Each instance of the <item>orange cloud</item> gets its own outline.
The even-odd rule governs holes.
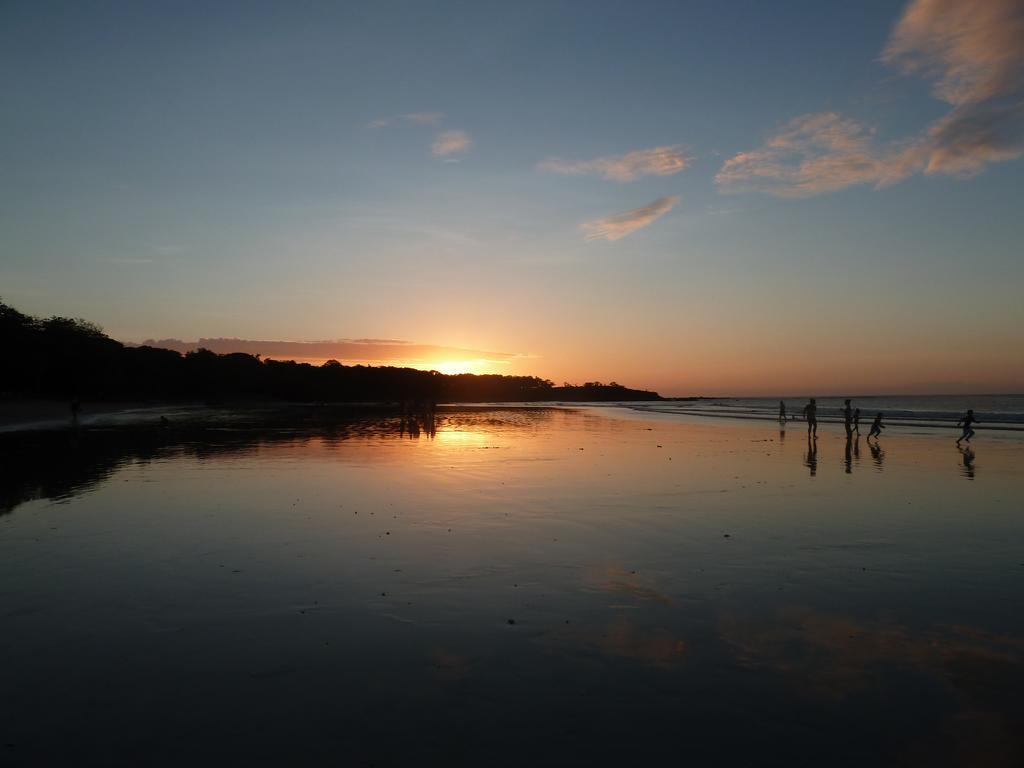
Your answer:
[[[436,156],[445,157],[466,152],[472,147],[473,142],[469,134],[462,130],[454,129],[445,131],[439,134],[432,145],[432,153]]]
[[[598,175],[608,179],[624,182],[629,182],[646,175],[666,176],[680,172],[691,162],[692,157],[684,152],[682,145],[671,145],[633,151],[621,156],[609,156],[579,161],[570,161],[559,158],[551,158],[539,164],[537,169],[568,175]]]
[[[759,149],[740,153],[727,160],[715,178],[716,184],[725,192],[761,191],[785,197],[804,197],[864,183],[883,185],[900,180],[913,171],[913,156],[904,151],[892,152],[886,157],[872,144],[872,131],[856,121],[833,112],[803,115],[794,119]]]
[[[611,241],[618,240],[641,228],[648,226],[672,209],[677,203],[680,198],[676,195],[661,197],[645,206],[583,223],[581,227],[586,233],[586,240],[604,239]]]
[[[882,60],[908,74],[919,74],[934,81],[933,92],[938,98],[954,106],[953,111],[930,126],[919,150],[924,157],[925,173],[971,175],[980,172],[987,163],[1016,159],[1024,152],[1024,6],[1019,0],[987,0],[981,3],[966,3],[959,0],[913,0],[896,26],[882,55]]]
[[[954,105],[981,102],[1020,90],[1024,57],[1024,7],[1019,0],[988,0],[972,3],[961,0],[914,0],[908,6],[893,31],[881,59],[909,74],[920,74],[936,80],[933,89],[938,98]]]
[[[992,0],[982,3],[966,3],[959,0],[912,0],[895,27],[881,59],[908,74],[921,75],[934,81],[933,93],[955,109],[911,139],[878,147],[872,141],[871,132],[855,121],[831,112],[799,116],[759,149],[739,153],[726,161],[714,180],[722,192],[759,191],[786,197],[804,197],[866,183],[882,186],[902,180],[917,172],[964,176],[976,174],[988,163],[1015,159],[1024,153],[1024,22],[1024,4],[1017,0]]]

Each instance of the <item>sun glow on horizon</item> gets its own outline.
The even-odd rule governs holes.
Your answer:
[[[413,367],[423,367],[438,371],[440,373],[448,375],[469,374],[490,374],[499,373],[499,371],[495,370],[492,361],[481,359],[474,360],[448,360],[435,363],[424,366],[418,365]]]
[[[508,372],[500,369],[502,362],[480,358],[474,359],[433,361],[396,359],[380,360],[352,360],[348,359],[337,361],[346,366],[363,366],[409,368],[426,371],[435,371],[439,373],[448,375],[471,374],[500,374]],[[317,358],[307,358],[293,357],[291,361],[302,364],[307,364],[319,367],[327,363],[329,359]],[[277,360],[284,362],[284,358],[268,358]]]

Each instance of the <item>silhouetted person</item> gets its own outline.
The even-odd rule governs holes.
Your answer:
[[[969,479],[974,479],[975,475],[975,471],[973,463],[975,456],[974,451],[969,447],[965,448],[959,448],[963,459],[963,474]]]
[[[853,410],[852,408],[850,399],[846,399],[844,406],[841,410],[844,417],[844,423],[847,436],[849,438],[852,433]]]
[[[786,408],[784,401],[780,400],[779,405],[779,421],[785,423],[787,419]]]
[[[817,425],[816,412],[817,407],[815,398],[811,398],[808,403],[803,409],[803,413],[807,422],[808,437],[812,435],[816,438]]]
[[[872,424],[871,428],[867,437],[869,439],[872,437],[878,438],[881,434],[881,430],[885,428],[882,422],[883,413],[879,412],[876,416]]]
[[[960,442],[965,439],[969,443],[975,432],[971,426],[978,421],[974,417],[973,409],[969,409],[963,417],[957,423],[958,427],[962,426],[963,432],[956,442],[959,447]]]
[[[805,466],[809,469],[811,478],[816,475],[817,465],[817,453],[816,440],[812,439],[809,434],[808,439],[807,451],[805,457]]]
[[[860,433],[859,428],[860,416],[861,412],[859,408],[855,408],[853,415],[853,428],[859,438]]]
[[[76,395],[72,397],[69,405],[71,414],[71,424],[78,425],[79,415],[81,408],[80,398]]]

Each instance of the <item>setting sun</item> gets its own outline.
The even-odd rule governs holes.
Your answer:
[[[430,364],[429,369],[448,375],[455,375],[467,373],[478,374],[483,374],[496,373],[490,361],[479,359],[477,360],[451,360]]]

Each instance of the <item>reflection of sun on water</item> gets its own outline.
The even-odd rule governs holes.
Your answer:
[[[435,435],[435,440],[444,444],[463,447],[479,447],[491,444],[494,440],[494,434],[480,429],[468,429],[464,427],[448,428],[442,426]]]

